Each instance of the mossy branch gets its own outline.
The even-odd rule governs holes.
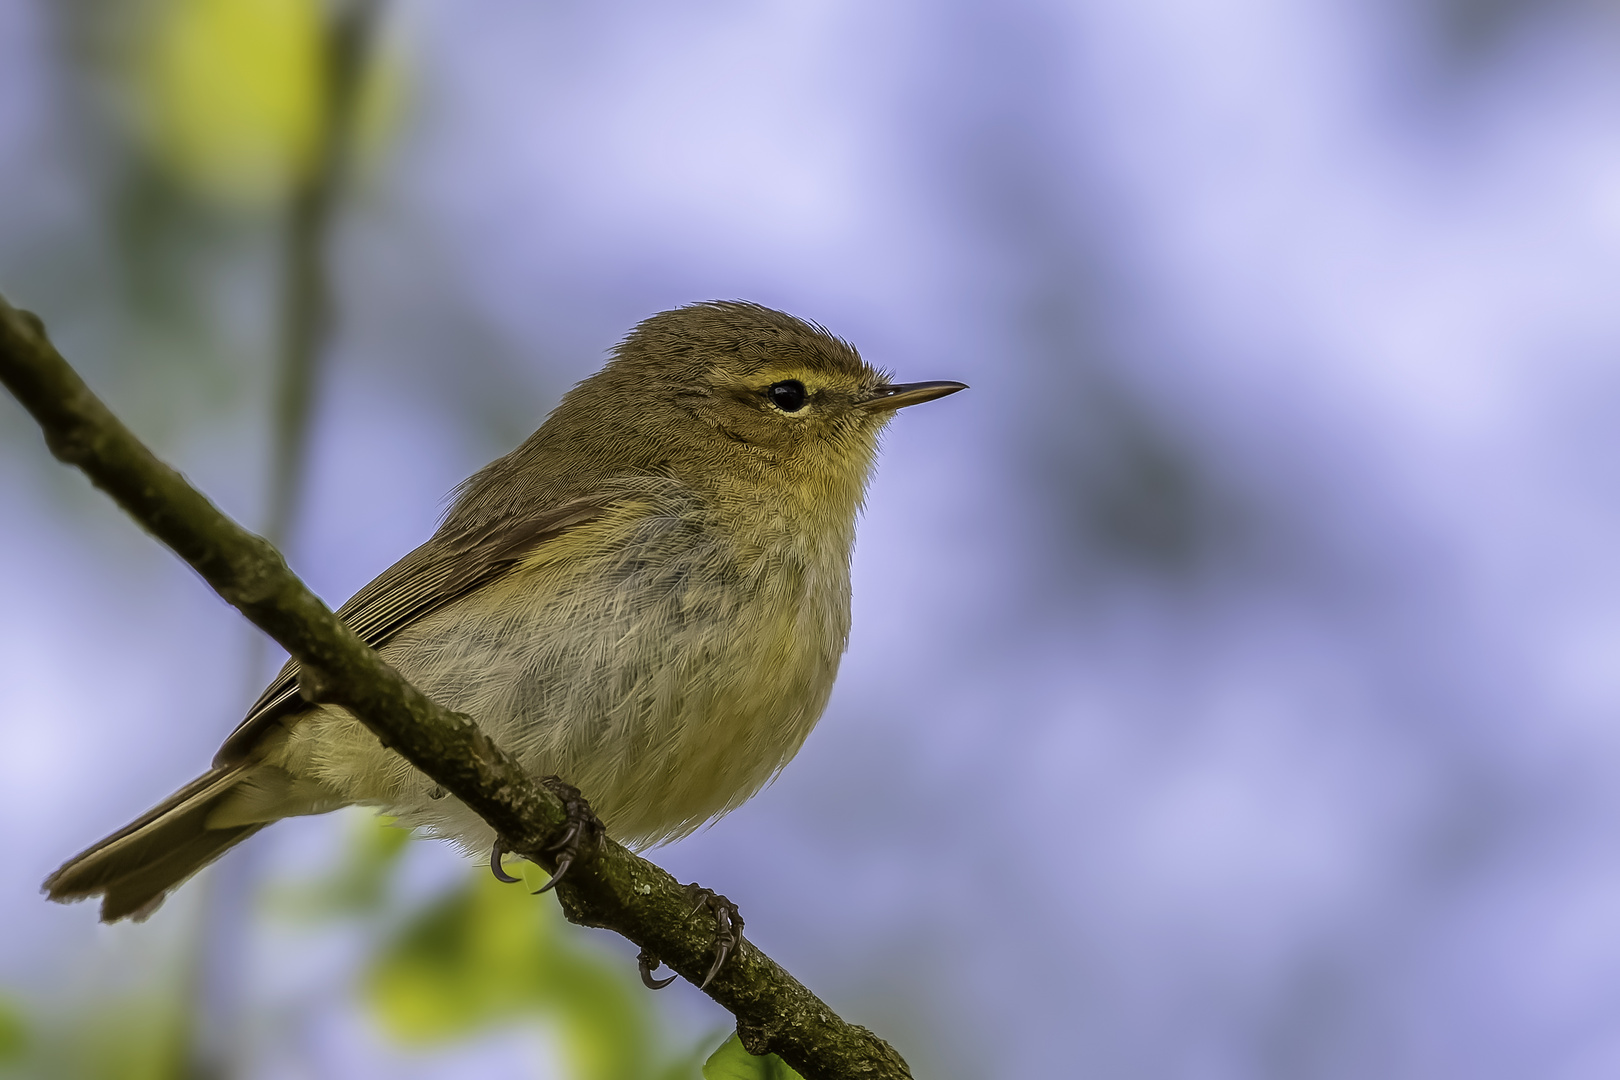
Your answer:
[[[366,724],[380,740],[480,815],[501,836],[508,850],[549,868],[566,823],[562,802],[535,782],[467,716],[445,710],[407,682],[306,587],[270,543],[237,525],[137,439],[94,394],[52,346],[39,319],[0,298],[0,380],[39,422],[52,454],[81,470],[140,524],[192,566],[214,590],[285,648],[302,666],[301,689],[310,700],[342,706]],[[742,1042],[753,1054],[775,1053],[810,1080],[910,1078],[904,1059],[872,1032],[846,1022],[759,949],[744,941],[704,991],[735,1017]],[[701,982],[711,961],[715,929],[711,918],[692,910],[691,897],[668,872],[604,837],[574,863],[557,889],[564,913],[574,923],[613,930],[660,959],[695,985]]]

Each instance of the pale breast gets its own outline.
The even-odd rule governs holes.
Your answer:
[[[408,678],[445,706],[472,716],[536,776],[557,775],[581,788],[616,839],[642,847],[682,835],[750,797],[792,757],[825,707],[847,634],[849,615],[848,546],[837,538],[808,535],[784,519],[768,521],[741,545],[706,524],[690,505],[626,507],[538,555],[518,570],[405,629],[381,651]],[[453,799],[433,797],[432,786],[344,715],[327,714],[298,725],[307,770],[357,801],[385,804],[408,821],[483,848],[492,837],[485,825]]]

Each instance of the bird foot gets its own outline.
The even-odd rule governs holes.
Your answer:
[[[542,779],[540,783],[563,802],[567,818],[567,827],[562,838],[546,850],[558,853],[550,879],[534,895],[538,895],[554,888],[586,847],[594,847],[596,841],[603,833],[603,826],[579,790],[555,775]]]
[[[715,926],[714,959],[699,988],[704,989],[720,970],[728,958],[741,947],[744,921],[737,906],[724,896],[694,883],[685,887],[688,896],[694,899],[693,914],[705,908],[711,913]]]
[[[691,915],[707,907],[710,911],[715,925],[714,960],[698,989],[704,989],[719,971],[727,959],[741,946],[744,921],[737,906],[724,896],[694,883],[685,887],[686,894],[695,900]],[[642,949],[638,956],[638,968],[643,984],[654,991],[669,985],[677,976],[672,974],[662,979],[653,979],[653,973],[661,964],[661,959],[646,949]]]
[[[538,895],[554,888],[589,843],[593,845],[603,831],[602,825],[579,790],[555,776],[543,779],[539,782],[562,801],[567,815],[567,826],[561,839],[546,850],[557,853],[554,869],[550,878],[534,895]],[[491,850],[490,869],[496,879],[504,883],[517,883],[523,879],[507,873],[501,865],[501,858],[508,850],[498,836]]]

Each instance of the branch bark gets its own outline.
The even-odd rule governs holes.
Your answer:
[[[54,456],[81,470],[140,524],[194,568],[214,590],[285,648],[302,666],[301,688],[308,699],[347,708],[389,746],[480,815],[501,836],[508,850],[552,869],[550,850],[565,830],[562,802],[529,778],[468,716],[445,710],[408,683],[347,627],[293,574],[272,544],[238,526],[138,440],[94,394],[50,343],[40,319],[0,299],[0,380],[35,417]],[[908,1066],[889,1045],[865,1028],[849,1024],[746,939],[704,991],[735,1017],[742,1044],[755,1054],[776,1053],[810,1080],[910,1078]],[[566,917],[577,924],[611,929],[652,954],[697,986],[707,972],[714,943],[713,921],[692,911],[691,897],[670,874],[604,836],[575,862],[556,890]]]

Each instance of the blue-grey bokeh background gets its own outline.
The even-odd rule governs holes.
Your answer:
[[[409,3],[390,8],[388,33],[403,87],[393,133],[351,192],[334,244],[341,322],[316,424],[311,491],[289,557],[335,603],[427,534],[455,482],[512,443],[640,317],[694,299],[747,297],[821,321],[904,378],[963,378],[973,391],[901,416],[891,430],[855,552],[855,633],[828,715],[780,782],[715,827],[654,857],[740,901],[753,938],[846,1014],[880,1029],[928,1076],[1600,1078],[1620,1075],[1620,18],[1603,3],[1490,0],[989,3]],[[197,773],[250,698],[249,631],[180,566],[47,455],[22,411],[0,402],[0,926],[0,987],[41,1002],[148,975],[200,907],[183,895],[144,927],[97,928],[92,910],[43,904],[36,885],[60,860]],[[244,521],[262,506],[275,252],[270,225],[168,207],[131,149],[81,9],[0,2],[0,289],[44,315],[64,350],[159,449]],[[548,1074],[545,1055],[512,1033],[417,1060],[384,1045],[340,991],[360,944],[269,929],[243,951],[236,1022],[261,1031],[252,1076],[446,1076],[516,1064]],[[286,873],[330,857],[346,824],[331,818],[278,826],[244,856]],[[685,988],[659,999],[673,1028],[718,1031],[725,1018]],[[451,850],[424,844],[409,857],[414,888],[462,874]],[[156,219],[181,240],[156,244],[129,223]]]

